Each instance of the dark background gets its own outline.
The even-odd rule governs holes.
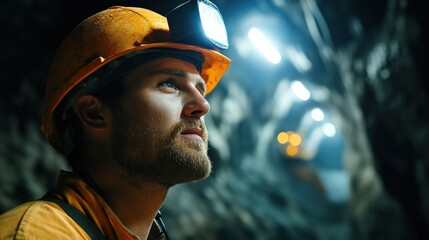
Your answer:
[[[228,30],[231,48],[223,52],[233,60],[230,69],[218,87],[209,97],[213,109],[206,118],[210,136],[210,155],[214,163],[214,174],[205,182],[173,187],[162,210],[170,234],[176,239],[380,239],[428,239],[429,203],[429,158],[427,150],[429,143],[428,79],[425,65],[427,34],[423,25],[423,0],[348,0],[338,1],[316,0],[219,0],[214,2],[221,9]],[[55,50],[68,31],[86,17],[111,5],[131,5],[149,8],[164,14],[182,1],[91,1],[5,0],[0,3],[1,44],[0,71],[2,75],[0,93],[0,213],[22,202],[39,198],[48,189],[54,185],[59,169],[69,169],[63,158],[44,139],[39,130],[45,80],[50,61]],[[246,32],[256,26],[270,37],[282,56],[282,61],[276,65],[269,63],[250,42]],[[293,131],[303,136],[298,155],[293,156],[283,153],[288,144],[279,144],[275,138],[280,131]],[[315,106],[325,112],[325,121],[335,124],[336,135],[328,138],[321,133],[321,122],[315,123],[308,115]],[[292,80],[299,80],[311,91],[311,98],[305,102],[298,100],[291,90]],[[298,52],[308,60],[306,69],[299,65],[299,58],[291,54],[291,49]]]

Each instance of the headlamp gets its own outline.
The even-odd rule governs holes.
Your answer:
[[[174,42],[183,43],[195,45],[217,50],[220,49],[227,49],[229,45],[226,28],[223,19],[217,6],[208,0],[190,0],[175,8],[167,14],[167,18],[173,43]]]

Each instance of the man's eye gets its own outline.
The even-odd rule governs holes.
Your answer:
[[[178,86],[175,81],[171,80],[165,80],[167,81],[163,81],[158,84],[159,87],[163,87],[171,89],[178,90]]]

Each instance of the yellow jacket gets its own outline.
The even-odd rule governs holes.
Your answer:
[[[90,239],[84,230],[59,206],[52,202],[39,200],[23,204],[1,215],[0,216],[0,239]],[[87,184],[80,178],[69,172],[61,171],[58,180],[58,184],[56,188],[47,194],[47,196],[52,196],[63,200],[76,208],[95,222],[107,239],[140,239],[126,229],[115,214],[99,195]],[[160,236],[160,230],[157,224],[153,223],[149,239],[157,239],[153,236]]]

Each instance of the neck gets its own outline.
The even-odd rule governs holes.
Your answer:
[[[92,171],[89,177],[92,178],[94,186],[105,201],[121,221],[124,226],[132,233],[136,235],[141,239],[146,239],[150,231],[152,224],[157,213],[164,201],[169,187],[167,187],[154,182],[145,182],[133,183],[129,180],[125,178],[118,168],[112,166],[108,169],[104,168],[97,168],[103,170]]]

